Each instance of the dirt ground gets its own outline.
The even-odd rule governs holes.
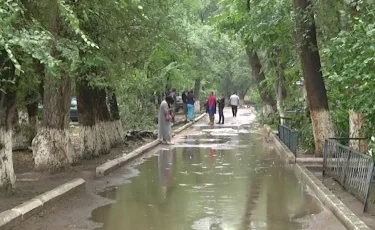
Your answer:
[[[82,178],[86,180],[93,180],[95,176],[95,168],[98,166],[123,154],[129,153],[135,149],[147,143],[152,141],[152,139],[141,139],[143,140],[127,141],[126,144],[120,145],[112,149],[110,153],[91,160],[82,160],[77,164],[74,165],[70,168],[62,172],[53,174],[36,172],[33,171],[33,159],[31,151],[13,151],[13,164],[17,179],[16,184],[16,188],[10,193],[4,193],[0,192],[0,212],[10,209],[30,199],[54,188],[75,178]],[[70,128],[71,130],[71,137],[73,145],[77,150],[76,142],[78,138],[77,125],[72,124]],[[175,125],[173,125],[173,130],[184,124],[184,115],[177,115]]]
[[[369,202],[368,206],[368,210],[365,214],[363,211],[364,204],[353,196],[343,188],[340,184],[329,177],[322,177],[322,169],[310,169],[318,179],[322,181],[325,186],[335,195],[355,214],[368,226],[372,229],[375,229],[375,187],[374,182],[372,185]]]

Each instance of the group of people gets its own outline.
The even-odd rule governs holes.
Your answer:
[[[161,102],[159,110],[158,123],[158,136],[161,141],[165,144],[172,144],[171,140],[172,136],[172,130],[171,125],[173,117],[173,109],[172,105],[176,102],[176,96],[172,93],[166,95],[165,99]],[[218,124],[224,124],[224,116],[225,98],[223,93],[217,100],[213,92],[211,92],[206,105],[206,112],[208,113],[211,125],[213,125],[215,120],[216,108],[218,108],[219,115],[219,119]],[[184,108],[187,121],[192,121],[194,117],[194,109],[195,99],[194,95],[193,90],[184,89],[186,90],[182,94],[182,99],[184,104]],[[233,117],[236,117],[239,104],[239,97],[234,93],[229,99],[232,110]]]
[[[206,112],[208,113],[210,121],[210,124],[213,125],[215,120],[216,108],[218,108],[219,116],[219,120],[217,124],[224,124],[224,110],[223,112],[225,105],[225,98],[223,94],[216,100],[215,95],[214,97],[214,92],[211,92],[211,93],[206,105]],[[239,97],[238,97],[235,92],[232,96],[231,94],[229,101],[232,108],[232,111],[233,117],[237,117],[237,113],[239,104]]]
[[[172,144],[171,140],[172,136],[172,130],[171,126],[174,121],[174,105],[176,101],[177,95],[176,89],[170,89],[166,94],[165,99],[161,103],[159,108],[158,123],[158,136],[161,141],[165,144]],[[184,108],[186,117],[186,121],[192,121],[194,117],[194,109],[195,99],[194,95],[193,90],[184,89],[186,90],[182,94],[182,99],[184,104]]]

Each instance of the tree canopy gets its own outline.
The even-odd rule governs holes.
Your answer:
[[[236,91],[242,99],[250,95],[250,100],[263,107],[262,122],[275,124],[278,116],[293,116],[293,126],[302,132],[301,144],[306,150],[320,152],[322,140],[330,135],[341,136],[361,136],[368,137],[372,134],[375,120],[373,88],[374,46],[372,38],[375,32],[374,16],[375,12],[373,1],[355,0],[340,1],[294,0],[287,1],[277,0],[162,0],[71,1],[61,0],[0,0],[0,95],[1,107],[7,116],[0,117],[1,125],[6,130],[10,128],[8,118],[14,107],[18,109],[44,102],[43,94],[47,90],[52,96],[54,91],[63,95],[70,91],[69,97],[91,92],[95,100],[90,100],[92,105],[101,104],[89,113],[101,113],[92,123],[108,120],[108,110],[102,102],[112,98],[119,110],[120,118],[125,129],[144,129],[153,127],[158,101],[169,88],[175,88],[180,92],[185,89],[194,89],[197,97],[203,100],[210,91],[228,96]],[[353,123],[357,129],[351,130],[350,126],[353,116],[358,120]],[[90,97],[78,101],[81,106],[84,101],[89,102]],[[62,105],[60,111],[66,115],[66,108]],[[55,118],[66,126],[64,118]],[[54,101],[67,102],[56,97]]]

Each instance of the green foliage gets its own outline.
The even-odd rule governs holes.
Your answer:
[[[261,71],[267,78],[258,84],[265,85],[268,93],[275,96],[275,85],[281,73],[285,78],[284,87],[287,94],[282,103],[285,110],[297,110],[303,107],[302,89],[295,84],[303,77],[295,39],[294,17],[298,16],[293,10],[292,1],[268,0],[243,1],[239,0],[204,0],[162,1],[150,0],[86,1],[46,0],[36,1],[0,0],[0,48],[17,68],[18,106],[40,100],[39,87],[46,73],[54,77],[68,76],[76,80],[87,79],[91,86],[115,90],[118,98],[122,119],[127,128],[146,127],[153,125],[157,109],[156,100],[168,88],[177,88],[180,92],[185,88],[193,89],[195,82],[200,82],[202,96],[206,96],[211,91],[228,95],[236,91],[241,96],[249,95],[251,101],[259,105],[263,104],[244,48],[257,52],[262,65]],[[348,109],[366,114],[366,134],[372,133],[375,121],[374,95],[371,90],[375,88],[374,78],[375,50],[372,37],[375,33],[375,10],[371,1],[314,1],[313,8],[315,12],[320,53],[322,57],[322,68],[328,93],[332,116],[338,135],[348,136]],[[310,119],[293,114],[295,125],[301,131],[303,147],[310,150],[313,142]],[[52,17],[61,20],[61,32],[53,31]],[[262,121],[275,125],[275,116]],[[8,81],[0,79],[0,91]],[[29,96],[29,102],[24,101],[25,96]],[[42,65],[42,69],[36,67]]]
[[[31,23],[26,20],[24,9],[18,0],[0,0],[0,50],[4,50],[7,52],[8,58],[12,61],[16,68],[16,74],[20,75],[23,71],[19,62],[19,58],[24,54],[29,55],[52,67],[56,64],[56,60],[50,56],[48,46],[52,38],[47,32],[37,27],[37,24],[32,21]],[[25,25],[19,28],[18,24]]]

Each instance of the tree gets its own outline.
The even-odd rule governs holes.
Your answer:
[[[257,52],[253,51],[250,47],[247,47],[246,52],[248,56],[249,60],[253,73],[254,78],[263,104],[263,115],[266,117],[270,116],[274,111],[273,106],[274,108],[275,103],[274,99],[267,90],[267,89],[264,84],[264,82],[266,79],[263,71],[262,70],[262,65],[258,56]]]
[[[14,82],[15,80],[15,68],[12,62],[7,57],[5,51],[0,52],[0,63],[2,67],[1,72],[0,78],[6,81],[5,84],[0,85],[2,89],[0,92],[0,188],[8,190],[14,186],[16,180],[13,168],[12,153],[12,120],[15,114],[15,110],[16,94]]]
[[[26,68],[22,68],[19,61],[23,58],[34,58],[48,65],[55,65],[55,61],[48,51],[47,46],[51,40],[50,36],[33,23],[35,22],[29,19],[23,8],[18,1],[7,1],[0,4],[0,39],[0,69],[1,73],[0,80],[0,164],[0,188],[10,189],[14,186],[15,178],[13,167],[12,150],[12,121],[15,115],[15,110],[17,91],[23,75],[23,73]]]
[[[70,141],[69,130],[69,112],[70,108],[71,76],[75,69],[75,65],[79,55],[78,46],[83,47],[83,49],[98,48],[97,45],[90,41],[79,27],[78,21],[70,7],[64,1],[54,0],[55,1],[29,2],[27,6],[28,11],[34,18],[38,19],[41,25],[50,33],[53,38],[53,43],[48,46],[49,51],[51,56],[59,61],[57,66],[45,66],[44,77],[43,81],[44,85],[43,106],[43,120],[40,128],[32,143],[33,148],[34,166],[35,170],[40,170],[57,171],[70,166],[70,164],[78,160],[81,156],[75,153]],[[77,40],[73,37],[79,35],[81,40]]]
[[[311,7],[312,7],[310,0],[294,0],[295,13],[299,16],[296,21],[297,35],[300,42],[300,56],[302,64],[303,75],[306,86],[307,95],[311,117],[315,144],[315,152],[316,156],[322,156],[325,138],[334,137],[334,129],[329,110],[327,94],[321,70],[320,56],[317,44],[315,23],[314,18],[314,14]]]

